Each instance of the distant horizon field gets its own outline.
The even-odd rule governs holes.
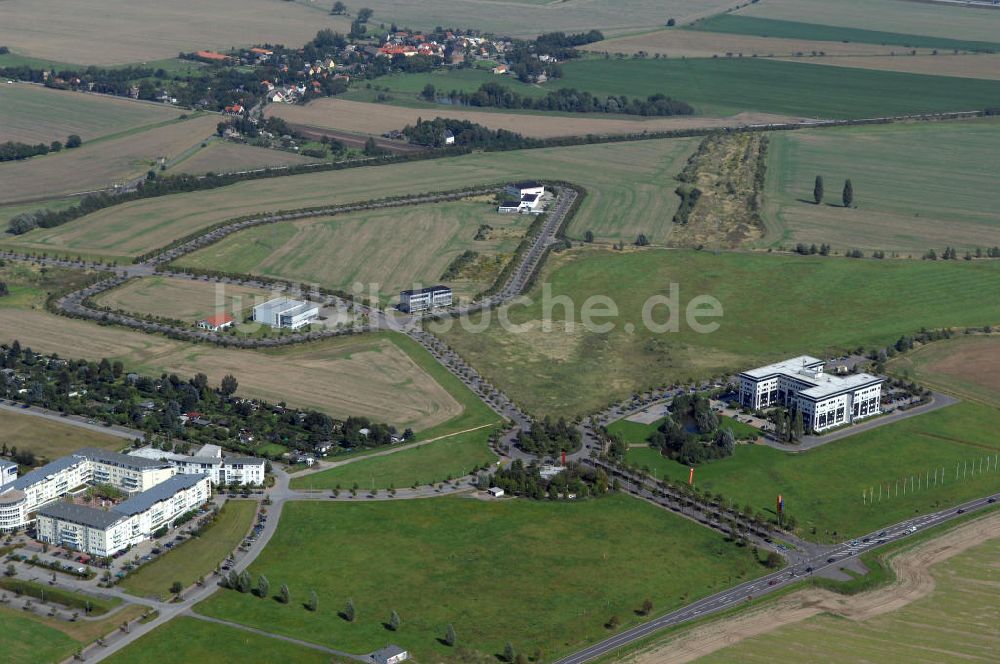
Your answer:
[[[988,167],[1000,148],[1000,121],[989,117],[965,122],[894,124],[774,133],[770,142],[763,215],[767,231],[763,246],[828,243],[842,253],[849,249],[896,251],[918,258],[932,247],[939,256],[947,245],[963,250],[1000,246],[1000,220],[995,212],[1000,206],[1000,189],[993,187]],[[841,208],[841,192],[846,178],[852,179],[855,208]],[[813,186],[816,175],[823,175],[825,192],[823,205],[813,204]]]
[[[502,183],[527,178],[569,180],[587,188],[588,195],[569,227],[570,236],[579,240],[590,229],[599,241],[633,243],[638,233],[644,233],[654,243],[666,243],[672,230],[671,219],[680,200],[674,195],[663,196],[663,187],[676,188],[673,178],[681,170],[698,139],[664,139],[660,140],[474,154],[432,161],[430,166],[405,163],[242,182],[214,190],[176,194],[124,203],[86,216],[56,228],[33,230],[26,234],[0,241],[0,245],[15,250],[78,253],[120,258],[136,256],[163,246],[185,235],[238,216],[328,204],[340,204],[395,195],[414,194]]]
[[[182,111],[167,105],[142,102],[123,97],[58,90],[27,83],[0,86],[0,117],[5,118],[0,128],[0,143],[10,141],[33,144],[59,141],[64,144],[69,134],[78,134],[85,143],[108,135],[176,119]]]
[[[796,518],[798,534],[809,541],[831,542],[856,537],[918,514],[937,510],[994,492],[1000,480],[1000,469],[995,468],[1000,446],[993,433],[1000,422],[1000,411],[992,407],[965,402],[852,435],[800,454],[791,453],[760,445],[738,445],[734,456],[697,465],[694,474],[695,484],[702,489],[721,494],[741,507],[746,504],[772,518],[777,494],[784,496],[786,513]],[[648,446],[629,449],[626,460],[641,467],[648,466],[657,477],[686,483],[690,467],[669,459]],[[874,490],[877,499],[874,505],[862,501],[862,493]],[[897,485],[904,477],[914,485],[896,495]],[[879,484],[893,496],[878,501]],[[938,472],[939,483],[934,484],[934,471]],[[985,471],[988,456],[990,471]]]
[[[391,639],[421,661],[477,661],[502,651],[506,640],[526,654],[542,648],[546,662],[611,634],[604,626],[612,614],[619,617],[622,630],[645,619],[635,614],[645,598],[651,599],[656,615],[767,571],[747,547],[742,549],[715,532],[629,496],[615,495],[584,501],[479,500],[463,497],[348,503],[297,501],[286,504],[276,533],[249,569],[251,576],[267,575],[273,595],[281,583],[290,586],[290,605],[224,589],[196,606],[197,612],[356,653],[369,652]],[[453,623],[460,647],[474,651],[468,655],[440,644],[447,625]],[[353,598],[358,618],[351,624],[337,617],[349,598]],[[382,626],[394,609],[401,617],[401,629],[392,635]],[[309,612],[301,607],[313,590],[318,594],[318,612]],[[338,552],[330,574],[313,573],[329,563],[330,551]],[[505,590],[482,600],[499,582]]]
[[[484,331],[467,332],[457,322],[441,336],[483,375],[532,414],[573,417],[588,414],[646,388],[742,370],[798,354],[835,355],[857,348],[888,344],[923,327],[976,326],[1000,323],[1000,304],[986,301],[981,294],[1000,288],[1000,261],[857,260],[834,255],[830,257],[653,249],[616,251],[585,247],[551,257],[530,296],[531,303],[509,308],[510,331],[504,331],[493,314]],[[642,321],[642,309],[652,296],[668,296],[671,283],[677,286],[680,323],[677,330],[655,335]],[[718,322],[718,330],[700,335],[684,322],[684,310],[694,297],[713,296],[722,307],[721,319],[703,318],[700,323]],[[617,309],[617,316],[594,318],[594,324],[611,323],[610,331],[587,331],[579,315],[589,296],[608,296]],[[543,326],[542,284],[549,289],[552,322],[549,332]],[[554,298],[569,296],[576,325],[565,330],[565,307]],[[650,314],[654,323],[663,324],[669,313],[659,304]],[[809,321],[809,325],[789,325],[787,321]],[[472,316],[470,322],[477,326],[482,316]],[[591,302],[599,313],[606,306]]]
[[[492,283],[513,254],[532,220],[522,215],[499,215],[489,197],[481,196],[473,199],[349,213],[327,217],[264,225],[234,233],[221,241],[180,258],[173,264],[178,266],[281,278],[349,291],[356,284],[364,284],[366,296],[369,286],[375,286],[381,302],[396,301],[401,290],[443,282],[454,288],[458,297],[470,299]],[[453,260],[466,251],[475,251],[484,259],[492,259],[477,274],[466,277],[443,279]],[[496,239],[474,240],[481,225],[491,225]]]

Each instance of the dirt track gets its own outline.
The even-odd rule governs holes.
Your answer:
[[[856,621],[864,621],[896,610],[931,593],[936,585],[930,569],[934,564],[944,561],[990,539],[1000,537],[1000,512],[972,521],[892,558],[890,563],[897,576],[896,582],[884,588],[854,596],[846,596],[819,589],[801,590],[764,607],[704,625],[682,634],[676,639],[657,645],[626,660],[631,664],[678,664],[689,662],[744,640],[825,612]]]

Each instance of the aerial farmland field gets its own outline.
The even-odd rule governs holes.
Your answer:
[[[842,256],[808,257],[754,253],[713,253],[708,251],[579,249],[551,258],[540,282],[548,285],[552,298],[567,294],[572,302],[574,326],[567,330],[563,305],[552,305],[551,326],[545,330],[541,287],[530,292],[531,304],[510,307],[508,318],[513,327],[505,331],[494,314],[486,330],[472,333],[457,323],[442,336],[484,375],[532,413],[573,416],[591,412],[646,387],[713,376],[804,353],[823,356],[862,346],[884,345],[924,327],[987,325],[1000,320],[1000,305],[981,296],[1000,287],[1000,261],[851,260]],[[679,330],[656,334],[643,323],[641,312],[649,297],[668,295],[671,284],[678,284]],[[684,322],[684,309],[693,298],[704,295],[716,298],[723,309],[720,319],[701,319],[702,323],[718,322],[715,332],[700,334]],[[596,324],[613,323],[611,330],[586,329],[579,315],[589,296],[608,296],[616,306],[617,316],[594,319]],[[668,316],[665,306],[652,313],[653,322],[664,323]],[[788,321],[809,319],[810,325],[788,325]]]
[[[400,164],[276,178],[239,183],[215,190],[172,195],[120,204],[52,229],[39,229],[1,242],[11,248],[108,256],[122,258],[143,254],[198,230],[238,216],[419,193],[503,183],[527,177],[569,181],[587,187],[587,199],[569,227],[570,236],[579,238],[590,229],[598,240],[633,242],[638,233],[645,233],[652,242],[661,243],[667,241],[678,202],[676,195],[663,196],[664,187],[674,190],[674,180],[698,139],[666,139],[646,141],[479,154],[436,160],[430,167],[420,164]]]
[[[37,458],[54,459],[84,447],[97,447],[116,451],[128,442],[119,437],[70,425],[25,413],[6,410],[0,410],[0,443],[16,446],[19,450],[32,452]]]
[[[877,249],[919,257],[932,247],[939,254],[946,245],[964,249],[1000,245],[1000,221],[995,213],[1000,205],[1000,195],[984,165],[991,162],[1000,148],[1000,120],[984,119],[966,122],[900,124],[777,133],[771,139],[765,194],[766,243],[790,246],[795,243],[828,243],[842,251],[850,248]],[[815,175],[822,175],[828,191],[823,205],[814,205],[812,195]],[[846,178],[851,178],[855,193],[853,209],[841,208],[841,189]]]
[[[239,322],[249,315],[253,306],[270,298],[272,293],[264,289],[201,281],[154,276],[134,279],[121,286],[101,293],[94,302],[99,306],[144,315],[151,315],[194,323],[204,318],[222,313],[230,313]]]
[[[892,359],[888,365],[889,371],[898,376],[954,394],[966,399],[1000,407],[1000,336],[983,334],[957,337],[928,344]]]
[[[174,173],[189,173],[199,175],[207,173],[223,173],[261,168],[316,163],[322,160],[284,151],[253,146],[248,144],[217,140],[212,140],[203,148],[199,147],[188,156],[171,165],[169,172]]]
[[[0,142],[49,143],[56,140],[64,143],[69,134],[78,134],[85,143],[98,138],[176,119],[182,111],[163,104],[156,104],[107,95],[85,94],[58,90],[25,83],[0,86],[0,116],[4,120],[0,128]]]
[[[532,219],[523,215],[499,215],[492,203],[492,197],[483,196],[473,199],[384,210],[349,213],[324,219],[312,219],[259,226],[232,235],[220,242],[183,257],[174,264],[180,267],[191,267],[276,277],[350,291],[354,284],[364,284],[364,294],[374,291],[384,300],[395,297],[400,290],[439,282],[453,260],[466,251],[475,251],[479,255],[467,274],[445,280],[462,297],[471,297],[490,285],[509,260]],[[492,228],[485,239],[476,240],[479,229],[486,224]]]

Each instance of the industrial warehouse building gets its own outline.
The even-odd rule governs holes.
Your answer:
[[[160,528],[171,526],[178,517],[205,504],[211,497],[210,479],[205,475],[174,475],[158,485],[106,510],[63,502],[55,502],[38,510],[36,522],[37,540],[51,544],[67,547],[96,556],[110,556],[148,539]]]
[[[253,308],[253,320],[277,328],[298,329],[312,323],[319,316],[319,307],[314,303],[296,300],[284,297],[277,297]]]
[[[453,293],[451,288],[441,285],[437,285],[421,289],[401,291],[400,295],[399,310],[408,313],[412,313],[434,308],[450,306],[453,301]]]
[[[832,375],[824,372],[825,361],[809,356],[800,356],[785,361],[740,373],[740,404],[748,409],[759,410],[779,406],[800,411],[806,428],[817,432],[854,422],[881,413],[881,391],[885,378],[865,373],[843,376]]]

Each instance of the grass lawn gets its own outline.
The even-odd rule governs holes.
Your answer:
[[[897,45],[912,48],[919,48],[999,51],[1000,42],[977,41],[854,28],[784,20],[759,18],[735,14],[720,14],[694,24],[692,29],[710,32],[805,40]],[[821,49],[823,44],[817,44],[817,48]]]
[[[127,576],[119,585],[132,594],[159,598],[169,596],[169,587],[178,580],[186,587],[192,584],[200,577],[209,575],[216,565],[221,563],[225,557],[235,549],[247,534],[253,521],[258,505],[257,501],[228,500],[215,522],[198,537],[187,540]],[[174,540],[171,534],[167,539]]]
[[[492,427],[455,435],[423,446],[396,452],[388,455],[364,459],[339,467],[302,477],[294,478],[291,483],[292,489],[331,489],[339,485],[343,490],[349,490],[356,482],[362,491],[370,489],[404,488],[416,484],[425,485],[463,476],[482,466],[496,461],[496,455],[489,449],[488,442]]]
[[[568,231],[579,240],[590,229],[599,241],[633,243],[638,233],[645,233],[652,243],[665,243],[672,231],[671,219],[677,208],[679,198],[663,190],[675,188],[672,179],[683,167],[698,139],[669,139],[662,140],[475,154],[433,161],[433,168],[403,164],[283,177],[239,183],[215,190],[178,194],[120,204],[53,229],[38,229],[0,243],[14,249],[74,255],[81,253],[120,257],[138,255],[166,245],[177,238],[231,218],[277,210],[284,210],[483,185],[529,178],[568,179],[586,188],[589,193]],[[406,209],[395,212],[405,219]]]
[[[342,661],[323,652],[230,627],[207,622],[193,617],[180,616],[142,637],[131,645],[106,659],[109,664],[170,664],[239,662],[243,664],[270,664],[281,661],[308,664],[328,664]]]
[[[985,119],[965,122],[903,124],[810,131],[775,133],[770,143],[768,175],[765,186],[766,243],[791,247],[796,243],[828,243],[841,253],[851,248],[891,250],[918,257],[932,247],[939,255],[947,245],[961,249],[1000,246],[1000,223],[994,211],[1000,206],[1000,191],[992,185],[986,166],[1000,149],[1000,120]],[[841,191],[846,177],[852,180],[855,207],[848,209],[841,207]],[[823,175],[826,192],[824,205],[813,204],[813,186],[816,175]]]
[[[696,485],[770,515],[778,493],[784,497],[786,512],[797,519],[799,534],[810,540],[833,541],[859,535],[921,513],[932,511],[996,491],[1000,473],[995,467],[1000,445],[994,433],[1000,422],[1000,413],[995,408],[966,402],[863,432],[804,453],[791,454],[760,445],[739,445],[733,457],[700,465],[695,470]],[[628,461],[641,467],[646,466],[658,477],[687,482],[688,467],[663,457],[650,448],[634,448],[628,451]],[[913,481],[915,487],[919,475],[921,488],[896,495],[896,481]],[[876,504],[862,504],[862,492],[875,488]],[[877,499],[880,483],[884,485],[882,502]],[[934,485],[934,469],[938,469],[938,485]],[[925,487],[929,473],[931,488]],[[985,471],[988,456],[990,471]]]
[[[651,434],[656,432],[659,426],[663,423],[665,418],[662,418],[654,422],[647,424],[629,421],[624,419],[616,421],[607,427],[609,433],[620,435],[626,444],[636,444],[645,443]]]
[[[49,664],[69,658],[79,647],[111,632],[124,620],[131,620],[142,614],[146,607],[130,606],[103,620],[68,622],[0,605],[0,647],[4,651],[3,661],[8,664]]]
[[[94,447],[117,451],[126,445],[128,441],[118,437],[99,433],[82,427],[66,424],[40,417],[6,410],[0,410],[0,443],[5,443],[8,447],[15,446],[21,451],[31,451],[37,458],[54,459],[64,456],[70,452],[86,447]]]
[[[286,505],[277,533],[249,572],[268,576],[272,590],[286,582],[293,598],[288,605],[226,590],[197,606],[197,611],[362,654],[390,641],[406,647],[421,661],[468,661],[472,658],[439,644],[448,623],[453,624],[460,644],[489,655],[502,652],[505,640],[528,654],[541,647],[547,660],[609,635],[603,623],[616,614],[624,627],[640,621],[634,612],[648,596],[659,613],[765,571],[750,555],[709,530],[625,495],[583,502],[481,501],[463,497],[361,504],[294,502]],[[336,616],[352,597],[359,617],[351,625]],[[402,619],[402,630],[392,635],[381,625],[395,609]],[[310,613],[301,606],[313,589],[319,597],[319,611]]]
[[[184,321],[194,325],[198,320],[221,313],[230,313],[239,323],[251,313],[253,305],[271,299],[272,293],[264,289],[202,281],[154,276],[134,279],[121,286],[102,293],[96,299],[98,305],[143,315],[149,314]]]
[[[889,371],[894,374],[970,400],[980,402],[1000,408],[1000,336],[975,335],[958,337],[929,344],[892,359],[888,365]]]
[[[932,653],[933,661],[993,661],[1000,645],[996,624],[1000,624],[1000,609],[995,590],[999,578],[996,563],[1000,555],[1000,538],[994,538],[930,568],[935,581],[931,593],[895,610],[861,620],[848,620],[835,616],[824,614],[753,637],[699,659],[707,664],[732,662],[768,664],[781,661],[799,661],[806,651],[814,661],[836,663],[891,661],[919,661]]]
[[[563,65],[564,76],[548,85],[554,89],[561,87],[585,90],[598,95],[626,95],[643,97],[660,93],[688,102],[701,113],[726,115],[743,111],[755,111],[821,118],[853,118],[981,109],[996,104],[1000,98],[1000,81],[969,79],[836,67],[816,67],[808,64],[755,58],[671,59],[591,59],[571,61]]]
[[[992,324],[1000,320],[1000,304],[981,296],[1000,288],[1000,262],[872,260],[670,250],[639,250],[620,252],[598,249],[580,249],[551,257],[540,281],[549,287],[553,298],[566,294],[573,303],[575,325],[567,331],[565,307],[552,305],[550,330],[545,330],[541,285],[529,293],[533,304],[512,306],[507,317],[515,328],[506,332],[493,314],[485,331],[472,333],[457,323],[443,337],[482,374],[533,413],[572,416],[589,413],[643,389],[743,369],[803,353],[823,356],[862,346],[884,345],[922,328]],[[642,308],[652,295],[668,296],[671,283],[678,285],[679,321],[677,332],[655,333],[642,322]],[[721,319],[701,318],[702,323],[718,322],[717,331],[700,334],[686,324],[684,311],[694,297],[713,296],[723,306]],[[607,296],[617,305],[618,317],[594,317],[594,324],[612,323],[613,328],[603,332],[585,329],[579,314],[588,298],[595,295]],[[652,312],[653,321],[662,325],[668,318],[666,307],[658,305]],[[807,321],[808,325],[788,325],[788,321]]]
[[[363,284],[365,296],[373,289],[383,302],[396,299],[400,290],[440,282],[452,261],[467,250],[480,253],[482,263],[470,274],[446,280],[459,296],[470,298],[491,284],[509,260],[531,221],[523,215],[499,215],[488,196],[471,199],[395,209],[350,213],[322,219],[310,219],[255,227],[231,235],[222,241],[180,258],[176,265],[282,278],[350,291],[358,283]],[[492,226],[491,239],[475,240],[479,227],[487,224]],[[422,239],[419,243],[412,242],[415,235]]]
[[[731,430],[737,440],[751,438],[755,439],[760,435],[760,431],[754,427],[742,422],[740,422],[728,416],[719,415],[720,424],[720,428]]]

